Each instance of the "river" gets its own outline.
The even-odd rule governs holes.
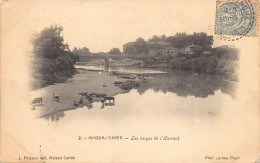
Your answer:
[[[220,144],[214,142],[227,142],[228,137],[222,137],[222,135],[230,135],[230,139],[241,136],[239,130],[244,130],[247,125],[241,124],[233,130],[234,125],[240,122],[239,120],[247,118],[246,114],[240,112],[244,110],[229,108],[239,108],[235,95],[236,83],[222,80],[218,77],[207,74],[200,74],[192,72],[172,70],[168,71],[141,69],[142,70],[127,68],[117,68],[117,71],[137,73],[144,72],[145,75],[149,75],[152,79],[137,89],[133,89],[128,92],[116,95],[114,103],[108,103],[102,107],[102,102],[94,102],[91,107],[86,106],[71,110],[61,112],[42,118],[32,118],[35,111],[31,110],[24,111],[19,113],[18,117],[27,117],[13,123],[20,128],[15,138],[24,145],[25,150],[18,153],[21,155],[28,155],[26,149],[30,149],[31,155],[42,156],[53,156],[54,152],[58,156],[72,156],[76,157],[76,161],[87,160],[102,162],[102,160],[117,161],[139,162],[146,161],[154,162],[181,159],[185,161],[192,159],[203,161],[205,156],[198,156],[196,152],[208,155],[221,156],[224,154],[233,154],[229,149],[238,148],[233,141],[229,144],[225,144],[226,149]],[[179,141],[145,141],[158,136],[179,137]],[[122,136],[122,140],[115,140],[111,139],[105,140],[87,139],[96,136]],[[161,155],[160,160],[151,160],[153,155]],[[19,137],[19,132],[28,133],[26,137]],[[133,138],[147,137],[146,140],[137,140]],[[98,74],[108,72],[94,72]],[[247,134],[253,134],[249,130]],[[170,150],[174,155],[169,154]],[[59,85],[64,85],[67,83],[62,83]],[[232,118],[234,114],[237,118]],[[55,85],[49,87],[55,88]],[[186,153],[182,153],[185,149]],[[137,160],[132,158],[140,158]]]
[[[200,118],[205,117],[211,119],[220,115],[219,105],[212,106],[211,100],[220,104],[223,100],[227,100],[231,101],[235,100],[235,89],[237,83],[223,80],[220,77],[204,73],[200,74],[197,73],[179,70],[170,70],[172,71],[148,69],[116,67],[118,68],[110,68],[110,71],[116,71],[128,73],[146,74],[153,78],[153,79],[137,88],[131,90],[127,93],[123,94],[119,94],[115,96],[115,102],[113,103],[102,104],[101,102],[94,102],[91,107],[87,106],[77,109],[58,113],[51,116],[45,117],[47,121],[61,123],[67,120],[78,119],[79,116],[101,116],[106,119],[127,117],[133,114],[139,116],[150,115],[175,116],[179,114],[183,116],[194,116]],[[84,68],[90,70],[100,71],[100,73],[105,73],[103,67],[89,66],[77,66],[77,68]]]

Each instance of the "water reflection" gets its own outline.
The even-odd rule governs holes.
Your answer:
[[[87,109],[98,108],[105,109],[103,108],[110,106],[108,107],[115,106],[115,97],[108,97],[100,98],[94,97],[90,99],[86,97],[84,99],[84,95],[83,97],[82,95],[79,101],[74,101],[74,106],[78,107],[75,109],[83,108],[85,111],[87,107]],[[50,115],[45,115],[44,118],[45,119],[48,121],[56,122],[64,118],[65,114],[64,112],[60,112]],[[100,104],[101,102],[101,107],[97,107],[99,103]],[[93,107],[94,103],[96,105]],[[72,111],[74,110],[69,110]]]
[[[47,121],[51,120],[52,122],[56,121],[60,121],[59,120],[64,118],[65,115],[64,112],[60,112],[52,115],[48,115],[44,117]]]
[[[115,106],[115,97],[105,97],[104,100],[101,101],[102,103],[102,108],[105,108],[103,106]]]
[[[104,106],[115,106],[115,97],[100,97],[94,96],[96,97],[91,96],[91,97],[87,95],[81,95],[81,97],[79,101],[74,101],[74,106],[76,106],[82,108],[85,106],[86,107],[89,109],[92,109],[93,107],[93,102],[95,102],[100,101],[102,105],[101,106],[102,109],[106,107]]]
[[[183,97],[192,96],[204,98],[208,97],[209,95],[213,95],[215,90],[221,90],[223,93],[231,95],[234,99],[234,91],[236,84],[236,82],[229,81],[223,80],[220,76],[212,75],[204,73],[198,73],[189,71],[177,70],[156,70],[136,68],[118,67],[110,68],[110,71],[118,71],[126,73],[148,74],[148,75],[156,78],[158,80],[152,80],[137,89],[140,94],[142,94],[149,89],[153,89],[156,93],[160,91],[164,93],[171,92]],[[97,70],[104,69],[103,67],[91,66],[80,66],[89,70]]]
[[[216,90],[221,90],[222,92],[223,93],[228,94],[234,98],[234,96],[235,82],[227,81],[221,79],[220,77],[203,73],[201,74],[185,71],[172,71],[166,74],[149,74],[156,79],[153,79],[137,89],[138,93],[142,95],[144,93],[148,90],[151,89],[155,91],[153,92],[161,92],[165,93],[169,92],[177,94],[179,96],[183,97],[192,96],[196,97],[205,98],[209,96],[209,95],[213,95]]]
[[[202,73],[203,74],[185,71],[180,71],[172,71],[168,73],[161,73],[147,74],[149,79],[139,87],[134,90],[131,90],[126,94],[117,95],[117,105],[115,105],[115,97],[98,96],[99,94],[91,96],[88,95],[96,93],[82,93],[78,100],[74,101],[74,106],[76,106],[76,110],[72,110],[53,115],[45,118],[52,121],[58,121],[66,115],[66,117],[74,118],[75,114],[79,115],[83,114],[94,115],[103,115],[112,116],[117,115],[119,116],[128,115],[132,112],[136,112],[136,115],[141,110],[147,114],[154,112],[157,114],[161,114],[163,107],[165,110],[165,114],[172,114],[175,112],[182,113],[186,115],[193,113],[197,115],[197,113],[212,117],[218,115],[220,110],[216,107],[209,107],[212,101],[218,101],[221,103],[221,99],[234,99],[234,91],[236,86],[236,82],[222,80],[220,77]],[[190,110],[191,103],[196,106],[197,110]],[[152,110],[153,106],[157,106],[158,110]],[[107,107],[112,109],[103,109]],[[170,108],[168,106],[176,106]],[[146,107],[143,107],[144,103]]]

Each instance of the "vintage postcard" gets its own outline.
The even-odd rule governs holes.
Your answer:
[[[1,143],[0,162],[7,163],[49,162],[53,163],[76,162],[200,162],[260,163],[260,75],[259,66],[260,62],[259,35],[259,1],[251,0],[118,0],[2,0],[1,5]]]

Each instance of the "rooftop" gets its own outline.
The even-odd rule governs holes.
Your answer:
[[[200,48],[202,47],[194,44],[189,45],[191,46],[187,46],[187,48]]]
[[[165,46],[172,46],[168,43],[163,41],[159,41],[158,44]]]
[[[167,47],[162,50],[166,49],[167,50],[178,50],[180,49],[170,46]]]

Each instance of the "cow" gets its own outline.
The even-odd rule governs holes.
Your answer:
[[[111,102],[111,100],[113,104],[115,100],[115,97],[104,97],[104,102],[106,103],[107,99],[108,100],[110,104]]]
[[[104,97],[104,101],[103,99],[105,106],[114,106],[115,104],[115,97]]]
[[[59,102],[59,95],[55,93],[54,92],[53,96],[56,101]]]
[[[78,103],[81,104],[83,103],[83,99],[82,97]]]
[[[78,104],[75,100],[73,104],[74,106],[78,106]]]

